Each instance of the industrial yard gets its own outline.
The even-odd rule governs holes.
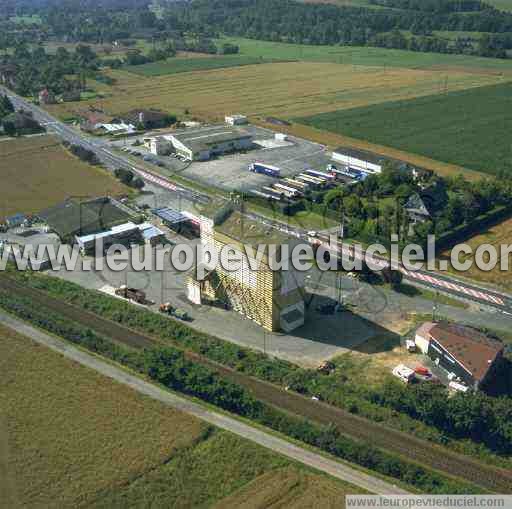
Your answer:
[[[190,0],[120,3],[115,0],[57,3],[12,0],[0,14],[0,288],[0,412],[0,506],[23,507],[307,509],[365,505],[361,492],[384,497],[416,494],[470,497],[512,493],[512,282],[505,267],[512,212],[511,158],[512,14],[500,0],[287,0]]]
[[[149,157],[166,165],[154,170],[170,177],[176,175],[195,181],[208,187],[214,187],[229,191],[247,191],[271,184],[275,180],[270,177],[254,173],[249,171],[249,165],[257,161],[280,167],[282,177],[297,175],[307,168],[324,169],[331,159],[326,146],[295,137],[290,137],[284,140],[276,139],[276,132],[253,125],[244,125],[243,129],[252,136],[252,147],[230,154],[224,154],[207,161],[182,161],[174,157],[166,156],[154,156],[149,148],[137,144],[132,150],[140,153],[140,158]],[[207,126],[199,128],[191,128],[184,131],[190,136],[207,136],[212,130],[217,130],[219,126]],[[122,140],[112,142],[112,146],[121,151],[137,142],[135,138],[128,141]],[[156,133],[150,133],[138,138],[139,144],[146,138],[165,135],[165,131]]]

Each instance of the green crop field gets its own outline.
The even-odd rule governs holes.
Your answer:
[[[147,77],[156,76],[168,75],[187,72],[208,70],[259,64],[271,61],[273,59],[265,57],[265,59],[254,56],[238,55],[231,55],[229,56],[215,56],[200,58],[174,58],[161,62],[157,62],[134,66],[127,67],[128,71]]]
[[[512,82],[500,85],[488,86],[462,91],[378,104],[370,106],[321,114],[299,119],[298,121],[307,125],[378,144],[387,146],[491,174],[495,174],[500,170],[512,171],[512,146],[510,140],[512,129]]]
[[[512,11],[512,0],[486,0],[486,3],[488,3],[492,5],[498,9],[505,11]]]
[[[42,21],[39,15],[33,14],[35,15],[18,16],[14,16],[10,18],[10,21],[17,24],[35,25],[39,25],[43,22]]]
[[[449,69],[464,70],[470,72],[481,72],[512,73],[512,60],[487,58],[463,55],[457,55],[415,52],[381,48],[346,46],[326,46],[295,44],[282,43],[240,38],[225,38],[217,41],[218,45],[226,41],[240,46],[240,54],[244,56],[290,60],[299,60],[327,62],[356,65],[412,68],[431,69]]]

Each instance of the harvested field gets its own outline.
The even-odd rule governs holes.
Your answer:
[[[474,262],[473,265],[469,271],[461,272],[455,270],[450,263],[450,249],[440,254],[440,259],[445,259],[449,262],[448,271],[459,277],[466,278],[486,284],[490,284],[494,286],[508,291],[512,291],[512,257],[509,257],[509,270],[505,271],[500,270],[499,263],[492,271],[484,271],[478,268]],[[474,253],[479,246],[485,244],[489,244],[494,246],[498,254],[498,260],[501,261],[500,252],[500,245],[505,245],[512,244],[512,218],[490,227],[484,231],[468,240],[464,243],[471,247]],[[474,259],[474,255],[466,255],[460,254],[460,260],[464,262],[468,259]]]
[[[104,492],[117,489],[141,474],[169,460],[180,449],[189,445],[200,436],[203,426],[198,420],[164,406],[66,359],[3,327],[0,330],[0,369],[3,379],[0,391],[0,442],[7,450],[5,466],[8,475],[11,497],[22,507],[76,507],[89,503]]]
[[[491,174],[497,174],[503,170],[512,171],[512,152],[509,140],[509,134],[512,128],[512,103],[511,99],[512,83],[505,83],[496,85],[406,100],[394,101],[371,106],[333,112],[298,119],[299,122],[321,129],[382,145],[390,146],[402,151],[413,153]]]
[[[327,478],[313,475],[300,471],[295,468],[285,468],[262,475],[246,486],[215,505],[215,509],[264,509],[270,507],[281,507],[289,509],[296,509],[314,507],[345,509],[345,491],[331,482]]]
[[[222,119],[225,114],[237,112],[254,117],[275,116],[286,119],[389,101],[435,94],[445,91],[446,76],[449,76],[449,90],[460,90],[495,83],[502,78],[494,75],[478,74],[453,70],[448,73],[441,71],[343,65],[335,65],[319,62],[290,62],[254,65],[217,70],[182,73],[176,75],[147,78],[124,71],[113,71],[108,74],[117,81],[108,92],[103,86],[102,90],[108,96],[100,101],[90,100],[79,105],[91,104],[104,109],[111,114],[118,114],[136,108],[157,108],[182,114],[187,110],[194,116],[214,120]],[[49,111],[63,117],[71,116],[77,104],[67,103],[48,107]]]
[[[256,57],[233,55],[231,56],[217,56],[189,58],[172,58],[165,61],[151,63],[127,67],[127,70],[136,74],[143,76],[160,76],[202,70],[207,70],[252,65],[264,63],[265,61]]]
[[[300,507],[313,507],[320,487],[330,495],[327,507],[341,507],[345,493],[360,493],[364,491],[344,483],[312,472],[258,445],[224,431],[220,431],[201,423],[198,419],[174,410],[73,362],[0,325],[0,367],[6,383],[0,391],[0,499],[8,507],[144,507],[186,507],[209,506],[241,490],[249,483],[250,489],[258,489],[259,483],[269,495],[272,488],[275,497],[281,497],[284,491],[278,486],[268,487],[268,480],[277,468],[277,476],[288,479],[287,492],[291,489],[308,503]]]
[[[2,179],[0,190],[0,221],[7,216],[19,212],[28,214],[38,212],[71,196],[89,196],[93,197],[105,195],[106,191],[113,196],[130,193],[130,189],[120,183],[106,172],[81,161],[64,149],[57,139],[50,136],[0,140],[0,175]]]
[[[316,501],[324,501],[326,507],[344,507],[344,493],[361,493],[362,490],[291,465],[289,461],[279,457],[260,447],[224,431],[215,431],[212,435],[192,449],[183,450],[167,464],[149,473],[126,488],[99,501],[94,507],[109,509],[113,507],[143,506],[160,507],[251,507],[268,508],[268,500],[284,502],[299,498],[303,501],[303,505],[295,507],[311,508],[318,507]],[[253,505],[244,505],[244,501],[255,492],[267,495],[252,500]],[[320,489],[325,490],[325,494],[320,494]]]

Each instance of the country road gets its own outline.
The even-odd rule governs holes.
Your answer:
[[[46,127],[48,131],[69,142],[93,151],[102,162],[111,169],[122,168],[134,171],[144,180],[161,188],[178,194],[192,201],[205,203],[210,199],[207,195],[175,183],[163,176],[149,170],[111,151],[108,144],[104,140],[88,136],[58,120],[43,109],[19,96],[1,85],[0,93],[7,95],[16,109],[22,109],[29,110],[38,121]],[[412,271],[400,267],[404,279],[416,284],[482,305],[502,313],[506,316],[512,316],[512,295],[507,294],[481,285],[460,280],[445,272],[441,273],[424,270]],[[311,240],[306,229],[294,227],[255,213],[246,213],[248,217],[307,242]],[[346,244],[336,250],[339,255],[351,253],[351,245]],[[383,260],[378,257],[372,256],[376,264]]]
[[[185,413],[189,414],[220,428],[229,431],[289,458],[328,474],[334,477],[376,494],[407,494],[408,492],[396,486],[364,473],[349,466],[329,459],[293,444],[261,430],[250,426],[228,416],[207,409],[201,405],[151,384],[118,368],[63,341],[49,335],[0,311],[0,324],[6,326],[46,347],[58,352],[68,358],[98,372],[143,394]]]

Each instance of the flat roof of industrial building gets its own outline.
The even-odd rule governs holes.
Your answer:
[[[188,216],[179,211],[172,209],[168,207],[163,207],[161,208],[153,209],[152,211],[156,216],[160,218],[164,221],[170,224],[177,224],[191,220]]]
[[[84,235],[106,230],[115,225],[125,223],[130,220],[130,215],[126,212],[118,207],[108,197],[103,197],[95,199],[81,202],[78,200],[71,199],[38,213],[38,216],[42,219],[55,231],[62,237],[78,234]]]
[[[174,134],[173,138],[177,140],[194,151],[207,150],[213,145],[218,143],[222,143],[244,139],[248,139],[252,137],[250,133],[242,129],[234,127],[218,126],[220,127],[198,130],[191,132],[186,132]]]
[[[347,156],[348,157],[365,161],[375,164],[381,164],[386,161],[393,161],[392,159],[370,152],[364,150],[356,149],[345,147],[340,147],[332,151],[334,153]]]
[[[276,228],[269,227],[262,223],[251,219],[243,215],[238,211],[233,211],[226,219],[219,224],[215,225],[215,230],[243,244],[252,245],[265,244],[263,245],[276,244],[288,244],[290,241],[290,237]]]

